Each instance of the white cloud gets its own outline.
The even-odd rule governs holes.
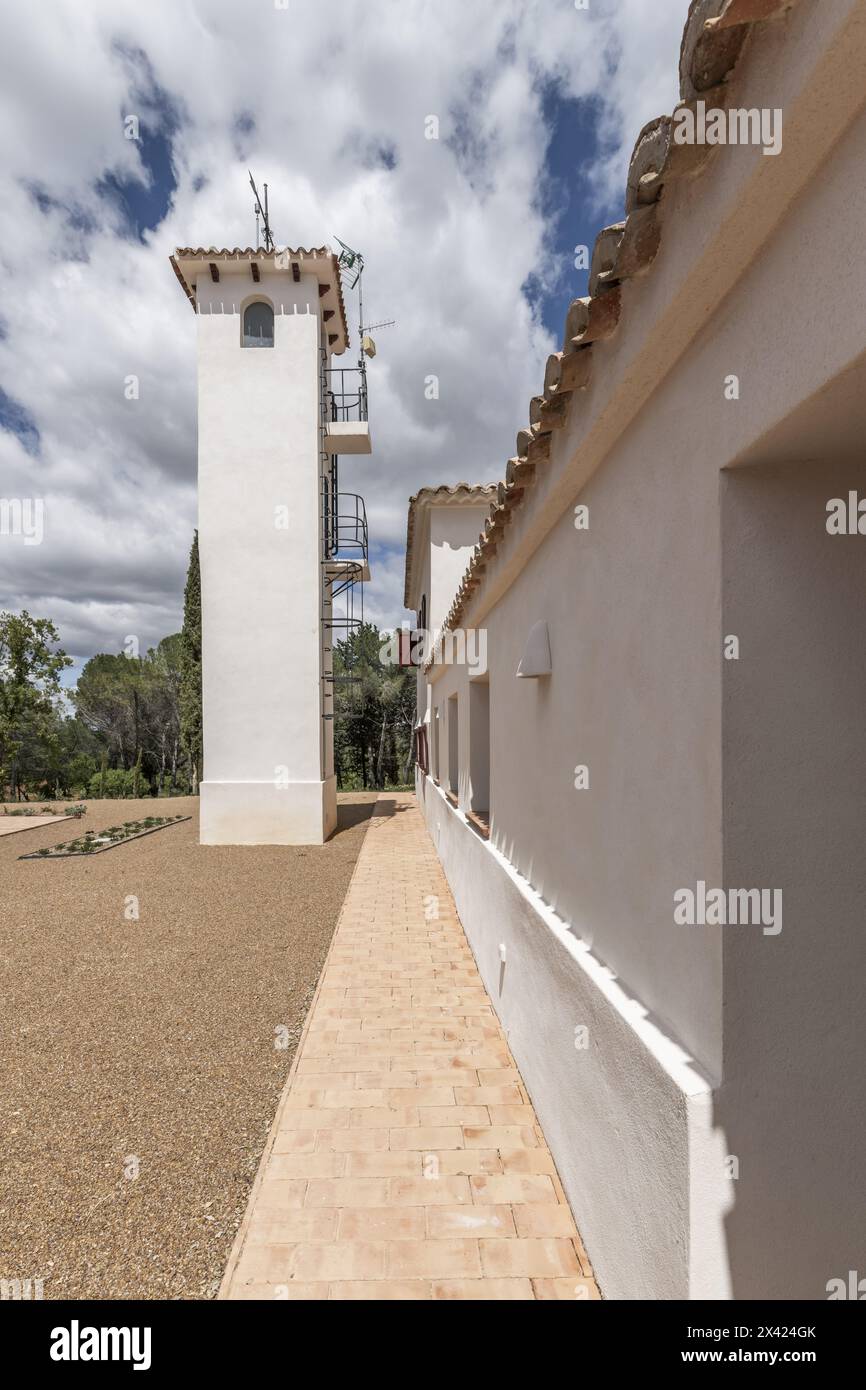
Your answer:
[[[538,206],[547,137],[542,112],[542,85],[557,79],[564,94],[598,99],[605,145],[593,171],[600,204],[622,193],[627,155],[640,124],[675,101],[677,54],[686,1],[597,0],[580,12],[567,0],[482,0],[376,4],[291,0],[285,11],[266,2],[83,5],[80,0],[60,0],[53,5],[8,7],[0,95],[0,162],[5,176],[0,215],[0,384],[37,422],[42,450],[35,457],[9,432],[0,432],[0,495],[46,498],[46,542],[39,548],[0,542],[0,603],[55,617],[69,651],[117,650],[130,631],[146,646],[179,625],[183,579],[195,514],[194,319],[166,259],[176,244],[250,244],[254,231],[246,166],[270,184],[272,218],[279,241],[311,245],[339,236],[366,254],[365,299],[370,317],[398,319],[378,336],[380,354],[369,370],[373,457],[343,465],[343,485],[366,495],[373,545],[384,546],[368,596],[368,611],[385,623],[400,620],[406,501],[424,483],[499,478],[552,344],[521,290],[529,274],[548,275],[550,231]],[[124,234],[120,212],[96,187],[110,173],[148,183],[137,145],[123,138],[123,116],[152,120],[163,93],[177,114],[171,153],[178,185],[168,214],[143,245]],[[138,401],[124,399],[124,379],[134,373],[141,383]],[[439,401],[425,400],[424,380],[432,372],[440,381]],[[440,141],[424,139],[425,117],[439,116]]]

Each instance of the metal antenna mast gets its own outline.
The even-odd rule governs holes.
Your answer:
[[[365,371],[364,356],[374,357],[376,350],[375,345],[369,335],[370,327],[381,328],[394,325],[394,320],[384,321],[371,326],[365,325],[363,303],[363,279],[364,259],[362,255],[335,237],[341,249],[338,261],[348,288],[358,288],[360,354],[359,359],[359,367],[363,375]]]
[[[268,209],[268,183],[263,184],[264,194],[264,203],[260,198],[254,179],[250,171],[248,171],[250,184],[254,193],[255,200],[254,207],[256,218],[256,241],[258,250],[259,230],[259,220],[261,216],[264,241],[266,250],[270,251],[274,249],[274,239],[270,227]]]

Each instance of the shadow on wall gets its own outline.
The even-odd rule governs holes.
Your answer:
[[[724,1083],[716,1098],[715,1117],[740,1168],[726,1227],[734,1299],[825,1299],[828,1280],[866,1271],[866,1206],[861,1195],[866,1109],[862,1031],[863,985],[866,968],[864,817],[866,787],[866,536],[827,534],[827,500],[866,490],[864,465],[837,461],[730,470],[722,475],[723,630],[740,638],[739,660],[723,661],[723,828],[725,887],[782,889],[782,932],[765,935],[760,925],[724,927]]]

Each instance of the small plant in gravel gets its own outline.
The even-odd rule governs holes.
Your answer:
[[[21,859],[40,857],[60,858],[78,854],[88,855],[123,844],[129,840],[186,819],[182,812],[172,816],[150,816],[138,821],[132,821],[100,831],[89,829],[80,837],[55,846],[26,855],[22,855]]]
[[[79,803],[66,806],[64,809],[64,814],[79,819],[83,817],[86,813],[87,809],[85,805]]]

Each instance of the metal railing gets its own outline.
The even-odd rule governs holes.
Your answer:
[[[324,532],[324,551],[326,560],[340,559],[351,560],[362,566],[368,557],[368,527],[364,499],[358,494],[342,492],[332,493],[325,479],[323,516]]]
[[[366,373],[363,358],[360,365],[354,368],[328,367],[324,368],[324,390],[326,418],[336,422],[368,421],[368,407]]]

